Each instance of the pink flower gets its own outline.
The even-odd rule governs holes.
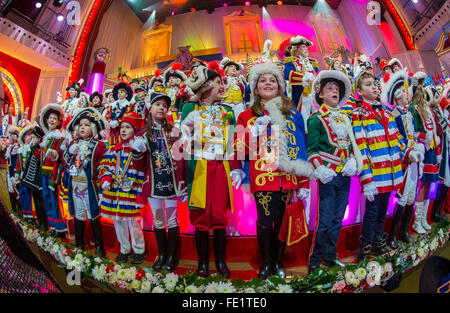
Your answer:
[[[335,284],[333,287],[333,289],[335,289],[337,291],[341,291],[345,288],[346,284],[345,280],[342,280],[336,283]]]

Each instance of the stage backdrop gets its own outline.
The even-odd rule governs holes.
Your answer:
[[[37,68],[21,61],[11,56],[0,51],[0,67],[6,69],[13,77],[17,84],[15,87],[19,88],[22,94],[24,106],[21,110],[29,107],[29,113],[31,117],[33,103],[35,95],[36,88],[38,83],[41,71]],[[15,112],[14,110],[15,115],[21,114],[24,112]]]

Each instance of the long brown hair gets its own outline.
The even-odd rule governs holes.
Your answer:
[[[426,92],[423,86],[424,85],[418,85],[414,93],[412,100],[413,105],[415,105],[422,119],[422,120],[424,124],[427,116],[426,111],[426,104],[427,106],[426,99]]]
[[[153,125],[152,121],[153,121],[151,113],[149,113],[146,126],[146,133],[149,138],[154,139],[154,134]],[[167,133],[169,133],[172,131],[173,127],[174,126],[168,123],[166,118],[164,118],[164,121],[162,126],[163,130]]]
[[[282,101],[282,105],[280,109],[283,115],[287,115],[291,113],[291,108],[294,108],[291,99],[290,99],[284,95],[283,91],[281,89],[279,85],[278,87],[278,91]],[[254,94],[254,101],[252,106],[251,107],[252,112],[254,116],[262,116],[264,115],[264,111],[263,111],[261,98],[258,94]]]

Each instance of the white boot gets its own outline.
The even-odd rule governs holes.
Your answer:
[[[415,213],[415,217],[414,222],[412,227],[415,232],[419,234],[425,234],[426,232],[426,231],[422,226],[422,220],[421,222],[422,217],[422,213],[424,205],[424,202],[416,202]]]
[[[422,225],[423,228],[427,231],[431,230],[432,227],[427,223],[427,217],[429,202],[431,201],[427,200],[423,202],[425,203],[424,204],[421,217]]]

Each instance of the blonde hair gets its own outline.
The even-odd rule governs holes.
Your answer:
[[[427,106],[426,99],[426,92],[423,86],[424,85],[419,84],[416,89],[413,96],[412,101],[413,104],[416,105],[417,109],[418,112],[421,117],[423,122],[425,122],[427,116],[426,111],[426,104]]]

